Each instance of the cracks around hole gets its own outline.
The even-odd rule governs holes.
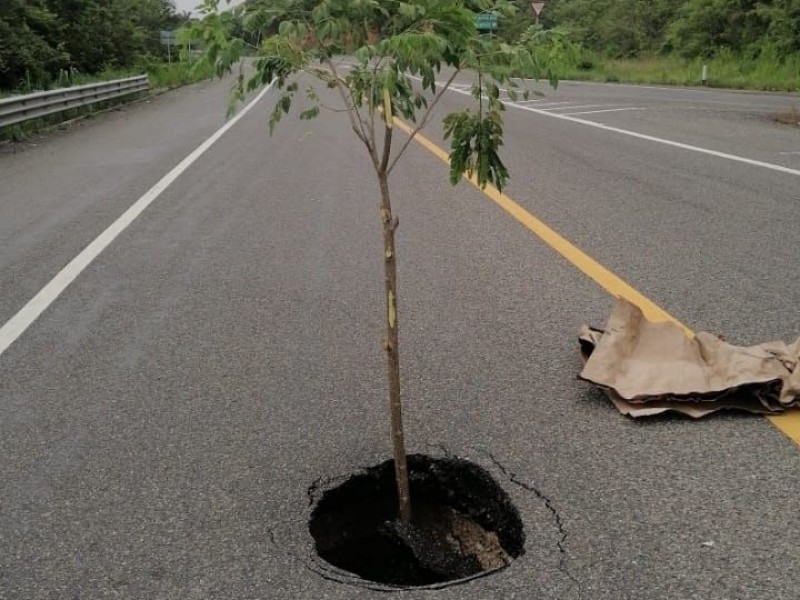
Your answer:
[[[323,494],[337,483],[343,481],[348,477],[342,476],[335,476],[333,477],[319,477],[312,482],[308,487],[306,491],[306,495],[308,500],[308,507],[314,507],[318,502]]]
[[[559,536],[557,543],[559,554],[558,570],[568,578],[577,588],[579,600],[583,597],[581,582],[568,568],[566,564],[569,557],[566,548],[566,541],[568,536],[568,532],[565,527],[563,520],[559,512],[555,507],[549,497],[545,495],[542,491],[533,485],[519,479],[517,475],[506,467],[500,462],[488,451],[487,455],[494,464],[511,482],[528,491],[533,493],[537,499],[541,500],[552,516],[558,530]]]
[[[444,458],[450,460],[460,458],[448,449],[444,444],[438,443],[427,443],[426,446],[430,454],[432,449],[437,450]]]

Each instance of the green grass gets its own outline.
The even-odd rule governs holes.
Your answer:
[[[191,64],[187,62],[174,62],[170,64],[163,63],[151,65],[147,70],[149,77],[151,89],[171,89],[203,80],[213,78],[213,69],[208,63],[204,62],[195,64]]]
[[[57,77],[50,81],[45,82],[23,81],[16,94],[68,87],[131,77],[145,72],[149,75],[150,92],[145,92],[70,110],[0,129],[0,141],[18,141],[26,139],[35,134],[64,122],[81,117],[86,117],[118,105],[130,102],[150,93],[155,93],[193,83],[210,78],[213,74],[211,67],[201,64],[193,66],[186,62],[177,62],[169,63],[152,63],[132,69],[109,69],[95,75],[87,75],[74,71],[61,71]],[[13,93],[0,91],[0,98],[12,95]]]
[[[27,94],[36,92],[81,85],[129,77],[143,72],[142,69],[107,69],[102,72],[89,75],[73,69],[66,70],[61,69],[55,77],[43,79],[33,79],[29,75],[19,82],[19,86],[13,90],[0,90],[0,97],[4,97],[19,94]]]
[[[764,55],[756,59],[743,59],[724,52],[714,58],[706,60],[699,59],[687,60],[676,57],[644,57],[636,59],[608,59],[586,53],[579,61],[578,66],[564,74],[564,79],[570,79],[609,82],[680,85],[691,86],[701,85],[702,65],[708,65],[710,87],[800,92],[800,55],[779,62],[774,56]]]

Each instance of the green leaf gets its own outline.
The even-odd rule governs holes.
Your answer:
[[[300,120],[310,120],[318,116],[320,112],[319,106],[315,106],[311,108],[301,112],[299,116]]]

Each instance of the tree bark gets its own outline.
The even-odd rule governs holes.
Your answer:
[[[397,304],[397,274],[395,244],[395,233],[398,223],[392,214],[387,172],[384,168],[378,175],[381,194],[380,210],[383,229],[384,249],[385,285],[387,308],[387,337],[384,347],[386,353],[388,377],[391,432],[398,497],[400,521],[405,525],[409,525],[411,518],[410,496],[402,417],[402,408],[400,391],[399,344]]]

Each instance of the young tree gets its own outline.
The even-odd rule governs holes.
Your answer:
[[[509,174],[499,155],[503,133],[501,87],[506,87],[509,98],[516,99],[516,84],[512,77],[548,78],[555,86],[558,69],[571,53],[562,36],[531,26],[513,44],[476,30],[476,10],[490,9],[488,0],[320,0],[249,0],[234,19],[220,12],[219,0],[204,0],[205,19],[195,25],[190,37],[203,40],[207,59],[213,63],[219,76],[232,71],[246,53],[256,53],[253,75],[246,79],[240,69],[233,99],[242,100],[246,92],[271,83],[281,92],[270,121],[270,129],[288,112],[301,83],[312,106],[300,114],[301,119],[315,118],[323,107],[320,94],[309,82],[318,82],[337,93],[349,125],[370,159],[380,194],[379,213],[383,236],[387,336],[384,343],[387,369],[392,443],[401,523],[410,524],[411,510],[403,428],[400,383],[397,256],[395,236],[399,223],[392,204],[389,177],[417,133],[429,123],[442,96],[458,76],[471,78],[477,108],[458,111],[444,117],[445,136],[452,141],[450,181],[455,185],[465,172],[476,177],[480,185],[492,184],[502,189]],[[249,47],[235,23],[257,24],[259,35],[248,37],[262,40],[258,47]],[[413,123],[411,134],[398,141],[394,124],[399,117]],[[509,18],[514,15],[514,3],[500,0],[491,4],[493,10]],[[345,70],[335,57],[348,56],[349,68]]]

